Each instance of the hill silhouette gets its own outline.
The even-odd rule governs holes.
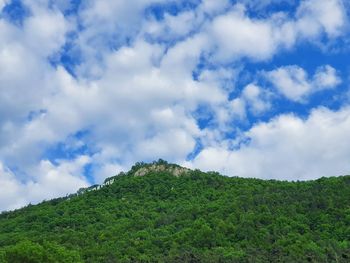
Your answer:
[[[128,172],[106,179],[103,185],[80,190],[75,194],[29,206],[12,212],[5,212],[0,215],[0,262],[186,262],[350,262],[350,176],[323,178],[313,181],[294,182],[226,177],[214,172],[205,173],[198,170],[190,170],[161,160],[150,164],[138,163]]]

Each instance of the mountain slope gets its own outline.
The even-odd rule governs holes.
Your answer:
[[[53,200],[0,215],[0,262],[252,262],[350,262],[350,176],[326,178],[305,182],[286,182],[224,177],[216,173],[205,173],[198,171],[182,170],[175,165],[170,165],[162,161],[153,165],[138,164],[129,172],[113,178],[112,183],[94,191],[81,191],[81,194]]]

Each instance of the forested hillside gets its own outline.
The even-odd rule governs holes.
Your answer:
[[[166,169],[144,169],[141,176],[135,176],[135,172],[150,165],[138,164],[129,172],[116,177],[112,183],[94,191],[85,191],[81,194],[48,201],[11,212],[5,212],[0,215],[0,262],[198,262],[350,262],[350,176],[322,178],[315,181],[297,182],[268,181],[233,177],[225,177],[216,173],[204,173],[200,171],[175,170],[176,166],[172,166],[162,162]]]

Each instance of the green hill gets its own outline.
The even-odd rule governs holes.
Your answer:
[[[5,212],[0,215],[0,262],[20,263],[37,262],[287,262],[350,262],[350,176],[323,178],[314,181],[292,182],[226,177],[214,172],[204,173],[198,170],[192,171],[161,161],[153,164],[137,164],[127,173],[106,180],[104,186],[95,186],[89,189],[80,189],[78,194],[41,203],[10,212]]]

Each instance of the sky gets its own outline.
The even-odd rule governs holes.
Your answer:
[[[208,171],[219,171],[224,175],[284,180],[311,180],[326,176],[338,176],[350,173],[350,66],[349,1],[335,0],[131,0],[0,0],[0,210],[8,210],[75,192],[81,187],[103,182],[105,178],[127,170],[136,162],[149,162],[161,158],[190,168]]]

